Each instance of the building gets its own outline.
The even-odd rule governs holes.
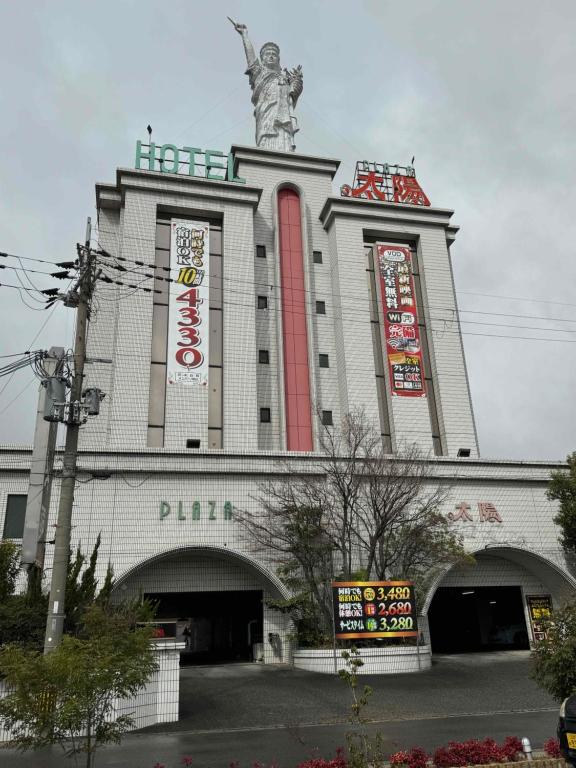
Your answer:
[[[181,636],[187,622],[191,627],[188,652],[193,659],[232,660],[262,656],[265,662],[289,662],[289,622],[265,601],[286,594],[272,561],[254,552],[236,524],[233,511],[253,505],[261,484],[280,475],[286,462],[298,473],[319,471],[318,430],[360,407],[379,428],[391,456],[404,444],[416,443],[428,458],[431,482],[448,477],[452,491],[444,510],[476,556],[475,567],[450,569],[438,582],[421,608],[420,626],[436,651],[526,647],[539,631],[538,617],[573,593],[575,583],[558,544],[554,505],[544,495],[553,464],[480,459],[459,323],[449,250],[458,233],[449,210],[430,205],[411,169],[360,163],[354,185],[332,190],[338,160],[234,145],[229,153],[138,145],[135,168],[118,168],[115,182],[97,184],[98,240],[113,283],[98,282],[89,334],[86,386],[99,386],[106,394],[100,413],[82,429],[73,537],[89,550],[99,532],[102,538],[100,565],[113,562],[119,595],[147,594],[160,599],[160,617]],[[0,501],[6,537],[21,534],[32,450],[7,445],[0,450]],[[57,508],[57,476],[52,490],[52,515]]]

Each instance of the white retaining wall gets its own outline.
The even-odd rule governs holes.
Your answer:
[[[131,715],[134,720],[133,730],[140,729],[161,722],[172,722],[178,720],[179,710],[179,661],[180,651],[186,647],[184,643],[169,641],[163,641],[154,644],[154,648],[158,669],[135,697],[116,700],[110,719],[115,719],[122,715]],[[11,732],[0,723],[0,742],[11,741]],[[6,695],[6,686],[0,679],[0,699]]]
[[[380,648],[359,648],[360,658],[364,665],[357,669],[357,675],[372,675],[397,674],[422,671],[431,668],[431,648],[427,645],[418,646],[388,646]],[[329,674],[335,674],[334,649],[300,649],[293,652],[294,667],[308,671]],[[341,655],[341,650],[336,650],[336,666],[338,671],[345,668],[345,662]]]

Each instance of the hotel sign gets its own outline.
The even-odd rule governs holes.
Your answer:
[[[429,207],[431,203],[417,181],[414,168],[410,166],[403,166],[365,161],[357,161],[353,186],[345,184],[340,187],[341,196],[386,202],[423,206]]]
[[[136,148],[135,168],[139,170],[157,171],[168,174],[175,174],[245,184],[246,180],[235,175],[234,168],[234,153],[225,154],[221,151],[209,149],[205,150],[198,148],[187,146],[179,148],[172,144],[157,145],[153,142],[145,144],[138,140]]]

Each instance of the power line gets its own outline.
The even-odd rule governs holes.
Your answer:
[[[0,264],[0,269],[8,269],[12,270],[17,273],[21,272],[27,275],[30,274],[34,274],[46,276],[51,277],[55,277],[59,274],[63,275],[57,279],[67,279],[70,275],[65,275],[61,273],[53,273],[36,270],[24,267],[25,266],[18,267],[10,265]],[[34,291],[38,291],[42,290],[29,281]]]
[[[68,265],[72,267],[74,263],[72,262],[59,262],[57,263],[47,260],[24,256],[20,256],[6,252],[0,251],[0,257],[7,258],[22,259],[22,260],[48,264],[52,266],[61,266]]]
[[[196,120],[176,136],[176,139],[178,139],[186,133],[196,126],[201,122],[210,114],[222,104],[224,103],[239,90],[241,86],[236,86],[228,93],[219,100],[211,107],[207,110]]]
[[[30,278],[28,272],[33,272],[33,270],[26,270],[23,265],[22,263],[22,259],[20,257],[16,257],[18,258],[18,262],[24,273],[28,282],[32,288],[38,290],[37,286],[36,286]],[[8,268],[14,269],[14,267],[8,266]],[[5,267],[7,266],[5,265],[1,265]]]
[[[159,289],[142,287],[142,283],[149,279],[159,280],[169,282],[175,282],[174,279],[151,274],[143,274],[137,271],[131,270],[132,274],[140,275],[145,278],[139,283],[135,284],[114,280],[105,276],[98,277],[101,281],[128,288],[133,292],[140,290],[149,293],[163,293]],[[513,328],[554,332],[561,333],[573,333],[573,331],[562,328],[548,328],[498,323],[487,323],[459,318],[459,323],[498,327]],[[547,339],[543,338],[500,334],[484,334],[462,331],[463,334],[496,338],[508,338],[526,340],[549,341],[557,341],[557,339]],[[507,313],[493,313],[477,310],[458,310],[454,308],[439,308],[453,313],[468,312],[475,314],[489,315],[507,317],[516,317],[520,319],[527,319],[533,317],[528,315],[518,315]],[[113,256],[102,248],[101,255],[117,260],[135,264],[150,269],[159,269],[170,272],[170,268],[157,265],[150,265],[140,261]],[[263,283],[238,279],[226,278],[222,276],[221,280],[227,280],[249,284],[257,288],[259,285],[269,288],[280,287],[273,284]],[[571,320],[564,318],[551,318],[536,316],[534,317],[547,321],[576,323],[576,320]],[[9,287],[30,292],[43,293],[37,288],[27,288],[23,285],[19,287],[6,284],[0,284]],[[430,317],[430,320],[448,323],[453,321],[448,318]],[[328,295],[335,296],[334,292],[315,291],[313,295]],[[117,265],[105,264],[106,267],[128,272]],[[36,270],[27,270],[22,267],[22,271],[48,275],[49,273],[40,272]],[[223,301],[224,304],[239,306],[249,306],[249,305]],[[228,288],[227,293],[243,293]],[[303,289],[305,293],[313,293],[307,289]],[[16,271],[18,267],[7,267]],[[310,316],[310,312],[305,312],[306,316]],[[432,329],[432,332],[438,333],[438,330]],[[267,308],[272,309],[278,312],[278,308]],[[43,260],[29,259],[36,261],[45,261]],[[12,256],[19,259],[24,257]],[[0,255],[8,255],[1,252]],[[570,339],[565,341],[572,343]],[[342,314],[341,319],[345,319]],[[452,332],[446,330],[443,332]]]
[[[49,313],[38,331],[28,346],[28,350],[33,345],[44,329],[54,314],[56,308],[56,304]],[[0,390],[0,397],[9,385],[13,378],[17,370],[13,371],[8,380]],[[22,355],[36,355],[38,352],[34,352],[27,351]]]
[[[36,289],[27,288],[6,283],[0,283],[0,287],[4,287],[11,288],[18,290],[24,290],[31,293],[36,293],[41,292]]]
[[[37,311],[40,311],[40,307],[36,306],[31,306],[26,302],[20,293],[20,298],[27,308]],[[30,294],[29,297],[31,301],[36,302],[36,304],[43,304],[44,302],[39,298],[33,294]],[[22,288],[26,288],[22,279],[19,272],[16,270],[16,277]],[[40,292],[35,286],[33,286],[34,290]]]
[[[475,292],[471,291],[461,290],[457,292],[461,294],[471,295],[517,301],[534,302],[538,303],[553,304],[563,306],[576,307],[576,304],[572,303],[562,302],[555,299],[547,300],[532,298],[507,296],[499,294],[492,294]]]
[[[0,415],[6,412],[11,405],[25,392],[36,379],[34,376],[25,386],[22,390],[20,390],[16,396],[0,411]]]
[[[20,357],[26,354],[31,354],[31,353],[28,349],[27,351],[5,355],[0,355],[0,359],[14,357]]]
[[[576,329],[551,328],[536,326],[517,325],[501,323],[488,323],[480,321],[468,320],[460,318],[460,323],[497,327],[520,328],[520,329],[549,331],[563,333],[576,333]],[[175,278],[160,277],[156,275],[142,273],[132,270],[128,270],[116,265],[107,265],[108,267],[119,271],[142,276],[148,279],[152,279],[172,283],[179,283]],[[475,312],[473,314],[480,314],[509,317],[526,318],[530,316],[512,315],[501,313]],[[104,282],[108,282],[120,285],[129,285],[132,289],[137,287],[130,284],[125,284],[120,281],[110,279],[100,278]],[[261,286],[265,288],[270,286],[266,283],[261,283],[245,281],[238,281],[234,280],[234,282],[247,282],[255,287]],[[442,322],[452,322],[450,319],[430,316],[430,320]],[[324,293],[317,291],[313,292],[303,288],[302,293],[314,293],[315,296],[324,296]],[[232,289],[227,289],[227,293],[243,294],[243,292]],[[163,293],[158,289],[142,289],[148,292]],[[538,318],[544,320],[550,320],[565,321],[561,318]],[[440,308],[447,311],[458,312],[456,309]],[[576,324],[576,320],[564,320],[567,322]],[[303,314],[301,313],[293,312],[293,314]],[[160,267],[163,269],[169,269],[165,267]],[[303,313],[308,316],[310,313]],[[227,278],[219,277],[223,280]],[[327,295],[335,295],[332,293]]]
[[[556,342],[572,344],[576,343],[576,339],[572,340],[565,339],[534,337],[500,334],[486,334],[457,330],[427,328],[428,332],[444,334],[482,336],[489,338],[505,338],[522,340]],[[98,280],[114,285],[131,288],[149,293],[163,293],[158,289],[143,288],[133,284],[129,284],[109,278],[105,279],[100,276]],[[346,323],[366,325],[371,324],[371,320],[355,319],[341,314],[332,316],[333,319],[338,319]],[[499,324],[479,323],[472,321],[461,320],[460,322],[499,327],[506,327],[522,329],[531,329],[530,327]],[[234,302],[223,300],[221,305],[247,308],[254,307],[253,303]],[[306,312],[293,312],[293,314],[303,315],[310,319],[314,317],[331,317],[327,315],[319,315]],[[576,331],[567,331],[563,329],[542,328],[537,330],[553,332],[562,332],[573,333]],[[269,306],[264,309],[255,311],[281,312],[283,308]],[[435,322],[442,322],[446,323],[457,322],[448,320],[444,318],[429,318]]]
[[[29,356],[27,357],[23,357],[19,360],[17,360],[0,368],[0,376],[8,375],[22,368],[29,366],[34,357]],[[40,351],[39,355],[43,354]]]
[[[429,304],[429,309],[435,309],[452,312],[472,314],[479,314],[491,316],[541,320],[548,321],[572,323],[576,324],[576,320],[565,318],[534,315],[527,315],[512,313],[502,313],[480,310],[461,309],[454,307],[445,307],[437,305]],[[102,248],[99,254],[105,257],[150,269],[169,273],[175,270],[166,266],[146,263],[140,260],[134,260],[119,256],[114,256]],[[219,279],[237,284],[240,283],[256,287],[281,289],[282,285],[274,283],[253,281],[235,277],[233,278],[223,276]],[[337,295],[335,291],[324,291],[320,289],[313,291],[309,289],[302,289],[304,293],[316,296],[329,296],[333,297]],[[168,282],[178,282],[171,278],[161,277],[157,275],[148,275],[155,279]],[[349,297],[363,299],[365,294],[347,294]],[[143,274],[134,270],[125,270],[134,274]],[[126,235],[131,239],[147,239]],[[107,264],[111,268],[123,270],[113,265]],[[562,303],[557,301],[546,302],[542,300],[542,303]],[[566,306],[576,306],[567,304]]]
[[[535,330],[562,333],[576,333],[576,330],[571,330],[563,328],[554,328],[535,326],[518,325],[501,323],[489,323],[481,321],[463,319],[459,318],[460,323],[493,327],[529,330]],[[177,282],[174,278],[159,277],[152,274],[131,271],[131,274],[143,275],[145,278],[159,280],[171,283]],[[137,285],[127,283],[107,277],[100,277],[99,279],[105,282],[135,289],[138,289]],[[431,315],[429,319],[433,321],[448,323],[455,322],[455,320]],[[248,304],[236,303],[222,299],[222,305],[251,306]],[[145,292],[161,294],[163,292],[158,289],[142,288]],[[243,292],[228,288],[226,293],[243,294]],[[311,317],[311,313],[307,311],[303,312],[294,312],[294,314],[306,315],[307,317]],[[126,271],[121,267],[110,264],[108,267],[122,271]],[[272,307],[268,307],[268,311],[281,311],[281,308]],[[344,318],[343,312],[339,318],[348,321],[350,313]],[[243,281],[256,286],[259,284],[251,281]],[[523,338],[528,339],[534,337],[525,337],[511,336],[511,338]],[[450,309],[450,311],[456,314],[457,309]],[[315,295],[325,295],[320,292],[315,292]],[[480,314],[489,314],[482,311]],[[309,291],[302,291],[306,293],[312,293]],[[358,312],[357,317],[361,316]],[[262,285],[267,286],[264,282]],[[549,318],[541,318],[546,320]],[[367,322],[362,320],[360,322]],[[563,320],[558,318],[559,321]]]

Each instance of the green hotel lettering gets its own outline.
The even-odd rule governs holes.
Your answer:
[[[174,509],[167,501],[161,501],[159,509],[159,519],[162,520],[174,512],[178,521],[191,520],[195,521],[203,519],[212,520],[222,519],[227,520],[232,520],[232,503],[226,500],[223,505],[217,509],[217,505],[215,501],[206,501],[203,508],[199,500],[195,500],[190,507],[185,508],[182,501],[178,501]]]
[[[170,174],[179,174],[181,166],[188,167],[187,175],[214,180],[226,181],[245,184],[245,179],[235,176],[234,169],[234,157],[232,153],[226,154],[216,150],[205,150],[187,146],[179,148],[172,144],[166,144],[159,146],[152,142],[148,146],[137,140],[136,151],[135,168],[153,171],[158,170],[163,173]],[[187,173],[184,169],[181,173]]]

